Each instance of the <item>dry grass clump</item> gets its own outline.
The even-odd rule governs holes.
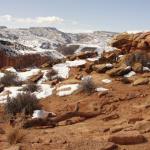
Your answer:
[[[7,114],[9,114],[14,116],[18,113],[22,113],[23,111],[26,115],[30,115],[32,114],[34,110],[39,109],[40,109],[39,101],[38,100],[35,95],[34,95],[30,93],[21,93],[23,94],[18,94],[16,97],[12,98],[8,97],[7,100],[7,102],[4,107],[6,115]]]
[[[52,80],[54,75],[55,76],[58,74],[56,70],[52,69],[48,71],[46,75],[46,78],[47,76],[48,80]]]
[[[5,73],[5,74],[0,80],[0,84],[3,84],[5,86],[17,86],[22,84],[22,83],[19,79],[17,75],[17,74],[10,72],[9,72]]]
[[[32,93],[39,90],[40,88],[37,84],[33,83],[29,83],[31,84],[27,84],[22,90],[27,92],[31,92]]]
[[[94,92],[96,87],[94,82],[93,81],[92,77],[88,76],[86,77],[81,81],[80,86],[81,91],[86,92],[84,93],[90,94]]]

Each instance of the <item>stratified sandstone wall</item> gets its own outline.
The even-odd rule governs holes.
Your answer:
[[[33,66],[39,66],[46,62],[50,60],[50,58],[45,56],[41,56],[40,54],[32,54],[26,55],[16,56],[18,57],[11,56],[11,57],[6,55],[2,50],[0,53],[0,68],[7,66],[12,66],[17,68],[21,68]]]

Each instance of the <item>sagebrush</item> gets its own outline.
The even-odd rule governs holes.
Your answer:
[[[20,82],[18,75],[17,77],[17,74],[10,72],[9,72],[5,73],[5,75],[0,79],[0,83],[4,85],[5,86],[17,86],[22,84],[21,80]]]
[[[86,77],[81,81],[80,86],[81,90],[86,93],[90,94],[94,92],[95,91],[95,87],[96,87],[94,82],[92,78],[89,76],[87,77]]]
[[[6,114],[10,114],[14,116],[18,113],[22,113],[22,112],[26,114],[24,115],[30,115],[32,114],[34,110],[39,109],[40,109],[39,101],[38,100],[35,95],[34,95],[30,93],[21,93],[23,94],[18,94],[16,97],[12,98],[11,99],[8,95],[7,102],[4,107],[5,111]]]

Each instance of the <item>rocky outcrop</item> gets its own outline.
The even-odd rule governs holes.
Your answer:
[[[72,61],[76,59],[81,59],[92,58],[98,56],[98,53],[95,51],[89,51],[85,52],[82,52],[78,54],[76,54],[72,56],[68,56],[67,59]]]
[[[134,34],[123,33],[119,34],[114,37],[112,41],[112,46],[126,51],[141,49],[142,50],[150,51],[150,32],[143,32]]]

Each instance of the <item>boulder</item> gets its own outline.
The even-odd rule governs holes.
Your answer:
[[[35,83],[39,81],[43,76],[43,74],[40,70],[39,73],[30,77],[28,80],[28,82],[32,82]]]
[[[84,140],[81,139],[80,141],[76,141],[72,143],[69,143],[66,148],[68,150],[86,150],[84,149],[93,150],[117,150],[118,148],[119,147],[115,144],[111,142],[103,141],[98,141],[90,139],[91,140],[87,139],[89,140],[84,139]]]
[[[111,142],[122,145],[124,145],[137,144],[144,143],[146,140],[146,138],[138,132],[136,131],[123,131],[116,133],[112,135],[108,138],[108,141]]]
[[[93,70],[97,72],[98,73],[104,73],[108,70],[109,70],[113,68],[113,65],[111,64],[101,64],[93,66]]]
[[[106,72],[108,75],[113,76],[122,76],[130,72],[131,71],[131,67],[129,66],[123,65],[117,68],[114,68]]]
[[[112,63],[117,62],[117,60],[118,56],[122,54],[120,50],[113,50],[115,51],[111,51],[105,52],[105,51],[101,54],[101,58],[99,59],[99,63],[102,63],[100,64],[105,63]]]
[[[132,67],[132,70],[135,72],[139,73],[143,72],[143,65],[142,64],[137,62],[138,63],[134,63]]]
[[[91,73],[93,70],[93,64],[94,63],[90,62],[85,64],[85,69],[83,70],[87,73]]]
[[[149,78],[145,78],[141,77],[141,78],[136,79],[133,83],[134,86],[138,85],[142,85],[150,83],[149,82]]]
[[[98,53],[95,51],[88,51],[86,52],[80,52],[82,53],[72,55],[67,57],[67,59],[72,61],[78,59],[83,59],[92,58],[98,56]]]

